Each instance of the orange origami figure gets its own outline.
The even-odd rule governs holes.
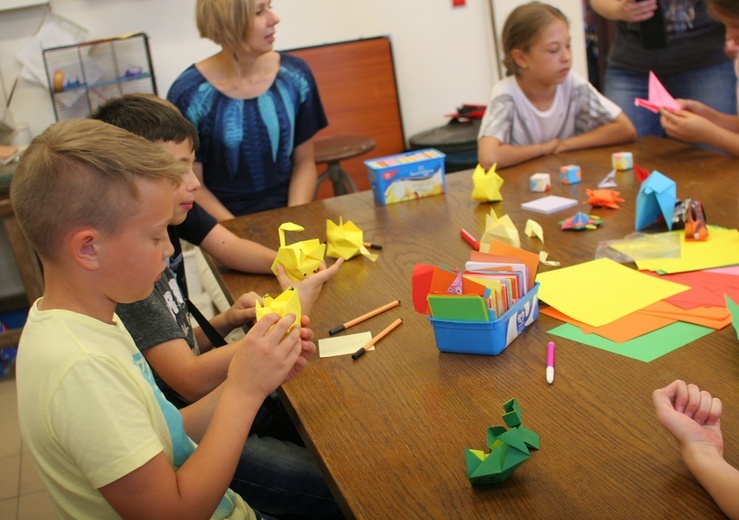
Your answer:
[[[705,215],[702,205],[700,201],[691,201],[687,212],[685,224],[685,240],[704,241],[708,239],[708,230],[706,226]]]
[[[606,207],[615,209],[619,209],[620,207],[617,203],[626,201],[619,197],[620,192],[608,189],[594,189],[596,190],[586,189],[587,195],[589,196],[587,203],[594,207]]]

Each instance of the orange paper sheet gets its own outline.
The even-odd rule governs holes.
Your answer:
[[[731,315],[729,310],[725,307],[695,307],[687,310],[666,301],[661,301],[646,307],[640,312],[654,316],[675,319],[681,321],[719,330],[727,326],[731,323]]]
[[[623,343],[659,329],[666,326],[674,323],[679,320],[665,317],[647,314],[639,311],[623,317],[603,326],[595,327],[586,324],[573,319],[557,310],[552,307],[540,308],[539,312],[576,326],[585,334],[591,334],[593,333],[616,343]]]

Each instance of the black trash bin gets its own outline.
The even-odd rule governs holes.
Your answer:
[[[409,139],[409,143],[411,150],[427,148],[434,148],[446,154],[445,165],[445,172],[448,173],[475,168],[478,164],[477,155],[477,135],[480,127],[481,119],[453,118],[445,125],[416,134]]]

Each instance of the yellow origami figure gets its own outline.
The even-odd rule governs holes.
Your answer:
[[[478,164],[472,176],[474,186],[471,199],[483,202],[501,201],[503,200],[500,189],[504,181],[496,172],[497,163],[494,163],[489,170],[485,171],[482,166]]]
[[[486,217],[486,229],[480,241],[480,251],[488,251],[492,240],[497,240],[518,248],[520,248],[520,241],[519,232],[508,215],[498,218],[493,209]]]
[[[326,244],[321,242],[317,239],[312,239],[294,243],[289,245],[285,245],[285,231],[291,231],[295,232],[304,231],[303,227],[291,222],[286,222],[279,227],[280,247],[277,252],[277,256],[271,267],[272,272],[277,274],[277,265],[280,264],[284,267],[290,279],[294,281],[299,281],[313,273],[317,272],[324,258]]]
[[[365,246],[363,240],[363,232],[353,222],[349,221],[343,224],[343,218],[341,217],[338,225],[331,220],[327,218],[327,230],[326,232],[328,245],[327,247],[326,256],[334,258],[343,257],[346,261],[359,254],[363,255],[373,262],[377,259],[378,255],[371,253]]]
[[[257,300],[256,305],[256,321],[258,321],[267,314],[276,313],[283,317],[292,312],[296,317],[295,321],[288,329],[286,333],[291,331],[294,326],[300,327],[302,310],[298,292],[295,288],[291,286],[275,299],[266,294],[263,298],[264,303],[263,307]]]

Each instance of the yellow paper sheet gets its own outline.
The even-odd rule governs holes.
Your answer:
[[[709,236],[707,241],[686,241],[684,237],[684,231],[674,232],[680,234],[681,246],[681,258],[650,259],[640,260],[636,262],[639,269],[655,271],[663,271],[668,274],[706,269],[731,265],[739,264],[739,229],[726,229],[713,226],[709,226]]]
[[[372,339],[372,333],[368,331],[359,333],[331,337],[318,340],[319,357],[321,358],[345,355],[351,355]],[[375,350],[373,345],[369,350]]]
[[[663,299],[689,289],[689,287],[664,280],[631,269],[609,259],[605,258],[538,274],[536,281],[540,282],[539,299],[574,319],[595,327],[601,326]]]

